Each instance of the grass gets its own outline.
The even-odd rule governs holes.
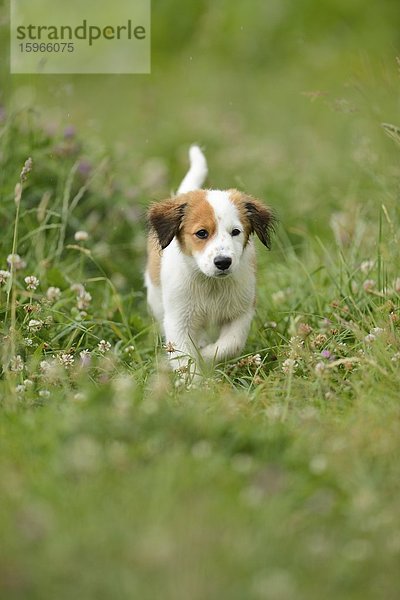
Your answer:
[[[390,1],[368,13],[331,2],[326,10],[302,0],[281,19],[269,4],[263,19],[240,6],[225,11],[208,2],[199,3],[176,30],[176,48],[165,54],[170,40],[155,19],[152,77],[124,78],[72,78],[70,96],[62,79],[16,78],[0,121],[0,356],[0,475],[3,489],[0,511],[0,588],[5,598],[152,598],[351,599],[397,598],[400,547],[399,470],[400,309],[398,72],[393,49],[397,35]],[[162,339],[147,312],[142,277],[145,260],[145,210],[150,200],[164,199],[185,172],[187,147],[194,140],[206,147],[212,187],[240,187],[272,204],[281,221],[269,253],[258,243],[258,307],[244,355],[219,366],[201,387],[186,386],[163,366]],[[260,52],[265,23],[277,53]],[[121,110],[112,110],[118,91]],[[223,27],[232,37],[215,36]],[[241,34],[240,23],[255,35]],[[7,264],[10,253],[21,258]],[[59,107],[68,104],[69,118]]]

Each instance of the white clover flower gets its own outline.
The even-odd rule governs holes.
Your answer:
[[[57,357],[61,365],[62,365],[66,368],[67,368],[71,367],[74,363],[74,358],[71,354],[67,353],[62,353]]]
[[[133,345],[130,345],[124,349],[124,353],[128,354],[134,352],[135,348]]]
[[[20,384],[16,386],[16,392],[19,393],[24,393],[26,389],[25,386],[26,385]]]
[[[77,298],[77,307],[79,310],[83,310],[89,307],[92,297],[90,293],[85,291],[83,293],[78,295]]]
[[[46,294],[46,298],[51,302],[53,302],[58,301],[61,295],[61,291],[60,288],[51,286],[47,289]]]
[[[42,360],[39,365],[41,372],[45,374],[48,373],[52,366],[50,362],[46,360]]]
[[[38,278],[32,275],[24,278],[27,290],[31,291],[35,291],[39,285],[39,283],[40,283]]]
[[[262,358],[260,354],[255,354],[254,356],[253,354],[252,361],[253,365],[258,366],[260,366],[262,363]]]
[[[79,283],[74,283],[69,288],[77,294],[76,301],[77,299],[77,308],[80,310],[84,310],[89,307],[92,297],[90,293],[86,291],[85,287]]]
[[[297,361],[293,359],[289,358],[287,358],[282,364],[282,371],[286,374],[288,374],[295,370],[298,365]]]
[[[50,396],[50,392],[49,390],[43,389],[44,390],[39,390],[38,395],[43,398],[48,398]]]
[[[6,284],[8,280],[11,276],[11,274],[9,271],[5,270],[0,270],[0,285],[2,285]]]
[[[384,331],[384,329],[380,327],[376,327],[372,329],[371,332],[373,335],[377,336],[381,335]]]
[[[108,352],[111,348],[111,344],[103,339],[98,344],[98,348],[101,353],[103,353]]]
[[[89,235],[86,231],[82,230],[80,230],[76,232],[74,236],[76,242],[77,241],[87,241],[89,237]]]
[[[364,281],[363,286],[364,290],[368,292],[374,289],[376,285],[376,281],[372,279],[368,279]]]
[[[33,340],[30,338],[24,338],[24,342],[26,346],[30,347],[33,346]]]
[[[392,356],[391,361],[394,362],[399,362],[400,360],[400,352],[397,352]]]
[[[22,372],[24,367],[24,363],[22,357],[19,355],[17,355],[11,359],[10,364],[10,370],[13,372]]]
[[[84,367],[89,366],[91,359],[90,351],[88,349],[84,349],[79,353],[81,365],[82,366]]]
[[[362,262],[360,266],[360,269],[363,274],[367,274],[373,269],[374,265],[374,261],[372,260],[366,260]]]
[[[370,343],[376,340],[384,331],[385,330],[379,327],[374,327],[376,328],[372,328],[369,334],[365,336],[364,340],[368,343]]]
[[[374,334],[370,333],[371,334],[367,334],[364,338],[364,340],[366,343],[370,343],[376,340],[376,336]]]
[[[25,387],[31,387],[35,384],[34,383],[31,379],[25,379],[23,383],[24,383]]]
[[[15,270],[21,270],[25,268],[26,266],[26,262],[17,254],[9,254],[7,258],[7,263],[9,267],[10,268],[14,267]]]
[[[39,331],[41,328],[43,323],[42,322],[42,321],[35,319],[31,319],[28,323],[28,329],[33,332]]]

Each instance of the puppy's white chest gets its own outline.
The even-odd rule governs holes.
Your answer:
[[[220,325],[236,318],[245,312],[251,305],[254,298],[254,286],[249,281],[244,289],[240,282],[230,278],[222,281],[208,281],[201,278],[192,287],[190,295],[190,300],[193,310],[193,318],[202,320],[205,326],[212,325]]]

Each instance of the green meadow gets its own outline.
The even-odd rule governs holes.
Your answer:
[[[1,64],[0,157],[0,597],[29,600],[110,599],[351,600],[397,599],[399,594],[400,536],[400,246],[400,57],[397,1],[243,2],[201,0],[186,6],[176,0],[152,1],[152,75],[8,75],[8,59]],[[187,150],[194,141],[204,149],[209,165],[208,187],[241,189],[272,206],[279,220],[269,252],[256,240],[258,259],[257,310],[244,355],[214,367],[201,384],[194,385],[165,368],[163,341],[147,309],[144,285],[147,206],[174,193],[187,169]],[[8,56],[7,15],[4,10],[0,43],[4,57]]]

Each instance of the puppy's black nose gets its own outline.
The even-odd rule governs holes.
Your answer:
[[[219,256],[215,257],[214,262],[215,266],[222,271],[227,270],[230,266],[232,262],[232,259],[228,257],[222,256]]]

